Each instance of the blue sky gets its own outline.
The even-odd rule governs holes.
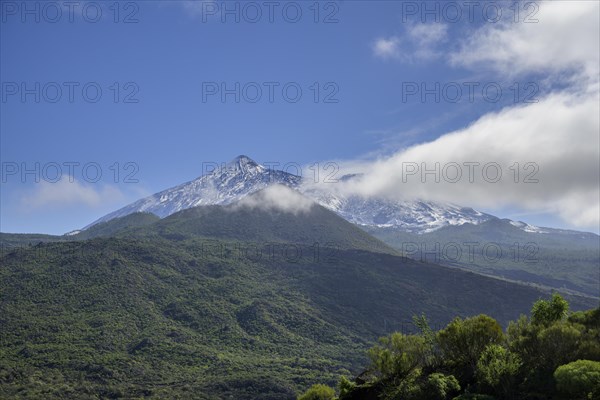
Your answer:
[[[437,14],[420,15],[426,3],[412,2],[419,10],[415,15],[404,2],[368,1],[310,2],[279,2],[270,21],[264,2],[253,2],[263,12],[257,23],[250,22],[256,9],[239,2],[208,2],[144,1],[119,3],[117,16],[112,2],[81,2],[74,10],[71,22],[65,2],[52,3],[63,11],[60,19],[45,2],[1,2],[0,60],[2,88],[0,154],[3,166],[0,231],[63,233],[83,226],[103,215],[141,197],[200,176],[203,162],[225,162],[242,153],[260,162],[298,163],[302,165],[333,160],[350,169],[373,168],[375,185],[364,190],[366,195],[389,194],[395,182],[381,182],[381,177],[400,160],[420,161],[420,153],[435,154],[439,138],[455,131],[469,143],[481,143],[471,137],[490,124],[501,132],[513,123],[552,114],[562,117],[567,130],[577,113],[569,108],[575,98],[582,103],[583,127],[574,127],[596,147],[597,120],[589,111],[598,107],[596,75],[598,48],[591,34],[576,42],[582,13],[596,31],[598,14],[592,3],[573,13],[539,7],[521,10],[516,23],[510,3],[496,3],[503,13],[502,19],[491,23],[478,7],[471,22],[465,14],[455,23],[441,11],[445,3],[439,2]],[[539,163],[545,181],[531,188],[493,186],[510,195],[499,196],[483,184],[449,196],[443,187],[416,191],[423,197],[450,201],[534,224],[598,231],[597,175],[581,173],[597,166],[597,153],[593,151],[577,166],[577,147],[546,160],[547,146],[561,145],[564,132],[534,131],[529,138],[495,137],[482,142],[488,150],[499,148],[498,153],[484,153],[480,161],[504,161],[502,148],[509,140],[519,147],[513,161]],[[534,27],[540,35],[539,43],[532,39],[525,56],[507,38]],[[433,95],[407,94],[408,88],[435,87],[436,83],[449,90],[437,103]],[[464,89],[466,81],[478,83],[473,100],[464,92],[456,102],[449,101],[457,84]],[[502,88],[503,97],[494,103],[478,89],[487,84]],[[233,95],[207,94],[208,88],[234,88],[240,84],[240,102]],[[569,52],[554,43],[562,31],[575,33],[565,39]],[[223,8],[240,9],[239,22],[233,14],[223,14]],[[473,155],[456,152],[456,161],[472,160]],[[524,99],[535,99],[545,107],[535,110]],[[542,52],[548,65],[541,68],[534,60]],[[62,181],[52,183],[57,166],[61,166]],[[453,162],[452,141],[443,162]],[[39,164],[39,183],[35,172],[22,176],[23,168],[36,170]],[[564,15],[564,26],[552,22],[555,15]],[[302,90],[302,98],[292,103],[296,87]],[[540,22],[526,24],[524,20],[530,14]],[[268,85],[274,86],[273,101],[268,100]],[[291,22],[299,8],[303,14],[296,23]],[[256,87],[262,87],[262,95],[255,103]],[[97,22],[93,22],[97,8],[103,11]],[[580,213],[582,200],[590,208]],[[23,3],[33,12],[24,15]],[[497,49],[485,45],[498,42]],[[559,53],[566,61],[555,61]]]

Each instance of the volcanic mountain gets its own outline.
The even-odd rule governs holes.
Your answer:
[[[335,212],[350,222],[369,227],[396,228],[406,232],[430,232],[445,226],[481,223],[495,217],[466,207],[422,201],[396,201],[379,198],[363,198],[356,196],[345,196],[309,187],[303,177],[286,172],[265,167],[246,156],[240,155],[228,163],[192,181],[165,190],[144,198],[102,217],[84,228],[119,217],[138,212],[150,212],[162,218],[188,208],[204,205],[223,205],[230,204],[250,194],[275,184],[283,185],[296,189],[325,207]]]

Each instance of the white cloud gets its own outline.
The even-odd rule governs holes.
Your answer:
[[[272,185],[252,195],[245,197],[235,204],[234,208],[241,207],[257,208],[263,210],[276,210],[296,214],[309,212],[314,204],[314,202],[300,194],[296,191],[282,185]]]
[[[468,206],[491,208],[514,207],[521,210],[552,212],[575,226],[596,228],[600,222],[600,101],[599,97],[600,45],[600,3],[591,1],[539,1],[538,23],[514,23],[510,21],[483,25],[460,41],[456,51],[446,50],[446,58],[451,65],[492,73],[494,79],[501,80],[533,74],[550,83],[550,91],[535,104],[517,105],[484,115],[467,127],[443,135],[436,140],[396,151],[392,156],[364,164],[348,163],[345,167],[352,171],[361,170],[367,173],[360,182],[340,184],[338,189],[348,194],[387,196],[395,198],[414,198],[452,202]],[[424,184],[419,175],[403,178],[402,171],[417,165],[422,169],[422,163],[432,169],[437,162],[442,167],[454,162],[462,166],[463,174],[469,172],[464,162],[497,163],[502,167],[503,177],[499,182],[491,183],[482,178],[481,169],[474,182],[464,178],[454,184],[441,177],[440,183],[434,182],[433,175],[425,176]],[[409,32],[422,48],[443,39],[447,33],[441,29],[430,33],[418,25]],[[540,167],[535,176],[539,183],[522,183],[527,172],[522,168],[527,161]],[[519,184],[514,182],[514,171],[508,167],[520,162]],[[560,82],[562,89],[553,89],[553,83]]]
[[[399,38],[395,37],[388,38],[380,38],[376,40],[373,46],[373,50],[376,56],[383,58],[394,58],[399,57],[400,53],[399,46],[400,42]]]
[[[384,196],[397,199],[414,198],[457,203],[470,206],[490,208],[516,206],[531,210],[545,209],[557,213],[566,220],[578,226],[596,226],[600,221],[599,209],[600,195],[598,163],[600,159],[600,109],[596,98],[592,96],[574,99],[564,94],[555,94],[535,104],[505,109],[499,112],[485,115],[468,127],[442,136],[432,142],[416,145],[368,165],[345,165],[346,170],[367,172],[359,182],[340,184],[338,189],[346,194],[357,194],[363,196]],[[487,175],[483,176],[483,165],[494,162],[502,168],[502,178],[494,183],[495,167],[490,168]],[[423,175],[424,167],[434,170],[439,162],[439,184],[433,174]],[[462,173],[461,180],[453,182],[456,169],[452,163],[457,163]],[[528,173],[533,173],[539,183],[523,183]],[[473,183],[469,179],[469,162],[479,162],[480,166],[473,166]],[[518,183],[514,183],[515,171],[509,168],[519,161]],[[448,165],[446,179],[442,171]],[[535,164],[525,168],[527,161]],[[416,166],[416,174],[411,173]]]
[[[380,38],[376,40],[373,46],[373,51],[376,56],[385,59],[397,59],[406,62],[411,62],[429,60],[439,57],[442,53],[438,49],[438,45],[445,41],[447,33],[447,25],[442,23],[428,23],[426,24],[418,24],[406,25],[405,30],[405,34],[402,38],[398,36],[393,36],[386,38]]]
[[[89,207],[98,207],[111,202],[116,202],[122,200],[124,196],[118,188],[109,185],[95,186],[85,185],[72,178],[64,176],[57,182],[53,183],[44,180],[36,184],[32,191],[21,198],[21,207],[31,210],[51,207],[56,208],[70,207],[78,205],[83,205]]]
[[[447,25],[442,23],[429,23],[427,24],[414,24],[408,28],[408,34],[412,40],[419,44],[423,46],[431,45],[436,43],[445,41],[447,33]]]
[[[600,31],[598,20],[600,9],[600,2],[594,1],[538,1],[539,9],[535,16],[537,23],[513,23],[510,18],[506,18],[495,24],[487,24],[469,35],[468,39],[463,41],[458,51],[449,55],[450,64],[464,66],[475,69],[482,68],[492,69],[506,75],[522,74],[531,72],[561,74],[570,71],[577,71],[587,77],[598,79],[598,60],[600,44]]]

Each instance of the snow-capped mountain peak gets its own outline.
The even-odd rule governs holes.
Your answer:
[[[85,229],[95,224],[136,212],[150,212],[162,218],[187,208],[204,205],[222,205],[231,203],[259,190],[263,189],[272,184],[281,184],[291,187],[298,187],[301,182],[301,177],[281,171],[270,170],[264,166],[259,164],[247,156],[240,155],[229,162],[218,167],[206,174],[186,183],[165,190],[139,200],[99,219],[84,228]]]
[[[364,198],[357,196],[345,196],[328,191],[327,187],[316,188],[312,185],[303,185],[302,177],[282,171],[270,169],[256,162],[246,155],[240,155],[229,162],[218,167],[210,172],[191,181],[155,194],[139,200],[99,219],[86,227],[137,212],[150,212],[160,217],[164,217],[187,208],[204,205],[223,205],[235,202],[251,194],[274,184],[281,184],[300,191],[303,195],[331,210],[352,223],[365,226],[390,227],[409,232],[423,233],[432,231],[448,225],[461,225],[466,223],[479,224],[494,217],[472,209],[453,205],[419,201],[398,201],[380,198]],[[346,176],[348,181],[360,175]]]
[[[262,173],[266,171],[265,167],[259,164],[246,155],[239,155],[228,163],[216,171],[212,172],[223,172],[223,170],[230,172],[237,172],[253,174]]]

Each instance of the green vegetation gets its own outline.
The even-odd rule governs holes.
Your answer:
[[[566,397],[573,399],[587,399],[594,396],[598,397],[600,394],[600,362],[588,360],[578,360],[562,366],[558,367],[554,374],[558,391]]]
[[[564,319],[568,314],[569,307],[567,302],[559,295],[555,293],[550,301],[539,300],[533,306],[531,313],[531,319],[534,324],[542,324],[547,326],[557,321]]]
[[[367,399],[434,400],[503,400],[554,399],[575,400],[600,399],[600,308],[568,314],[568,303],[557,293],[549,300],[539,300],[533,305],[531,319],[524,316],[509,324],[505,333],[493,318],[483,315],[465,319],[456,318],[436,334],[424,324],[424,317],[416,318],[421,333],[409,335],[395,333],[380,339],[379,344],[369,350],[370,365],[352,383],[344,376],[339,383],[339,400]]]
[[[82,240],[99,237],[107,237],[112,236],[118,233],[126,234],[132,229],[152,224],[160,220],[159,217],[151,213],[146,213],[138,212],[122,217],[113,219],[109,221],[94,225],[87,229],[76,234],[71,240]]]
[[[335,397],[335,390],[325,385],[319,384],[315,384],[306,392],[301,396],[300,396],[298,400],[333,400]]]
[[[148,227],[129,234],[156,235],[177,240],[191,235],[196,236],[244,241],[277,242],[311,245],[316,242],[328,248],[361,250],[398,255],[397,251],[326,209],[316,205],[311,208],[310,212],[297,214],[275,210],[265,210],[232,205],[228,206],[206,206],[187,209],[167,217]]]
[[[357,364],[362,358],[359,350],[367,342],[317,307],[294,283],[298,275],[308,280],[314,272],[308,265],[257,263],[241,259],[225,259],[202,251],[204,241],[179,242],[112,239],[49,244],[14,251],[3,257],[0,272],[0,339],[0,398],[57,398],[62,397],[95,398],[147,397],[154,398],[294,398],[298,387],[307,386],[322,377],[333,382],[345,366]],[[227,243],[232,249],[237,244]]]
[[[406,337],[419,330],[419,338],[399,339],[378,346],[393,359],[398,352],[394,346],[396,342],[407,348],[426,348],[418,359],[408,359],[402,364],[380,362],[390,380],[402,383],[402,392],[414,397],[429,394],[442,398],[465,388],[459,370],[477,380],[479,360],[471,357],[438,370],[437,327],[447,325],[452,314],[462,316],[455,324],[471,326],[467,316],[488,313],[503,326],[529,309],[531,304],[546,293],[540,290],[458,270],[399,257],[393,250],[325,209],[317,208],[306,214],[254,213],[228,208],[200,208],[157,220],[152,215],[135,215],[101,224],[84,234],[55,237],[3,234],[0,238],[9,248],[0,255],[0,398],[34,399],[75,398],[223,399],[292,399],[316,383],[335,385],[340,376],[357,374],[368,361],[367,350],[379,337],[401,329]],[[567,324],[559,333],[537,336],[543,345],[564,350],[551,343],[559,335],[564,349],[571,349],[573,337],[582,349],[596,349],[594,340]],[[572,310],[594,307],[592,298],[568,296]],[[365,384],[342,379],[339,393],[353,393]],[[492,354],[485,363],[491,371],[512,360]],[[495,333],[497,326],[486,319],[472,326]],[[518,328],[549,330],[555,326],[528,322]],[[577,324],[586,325],[587,315],[574,313],[568,319],[579,318]],[[427,365],[430,372],[417,374],[412,364]],[[393,373],[403,367],[408,378],[401,381]],[[412,323],[411,316],[424,314],[431,318],[432,329],[422,316]],[[489,386],[501,388],[504,381],[489,381]],[[449,347],[460,329],[448,336]],[[575,360],[567,359],[548,372],[551,377],[556,367]],[[548,360],[532,354],[540,363]],[[332,393],[315,389],[317,395]]]

